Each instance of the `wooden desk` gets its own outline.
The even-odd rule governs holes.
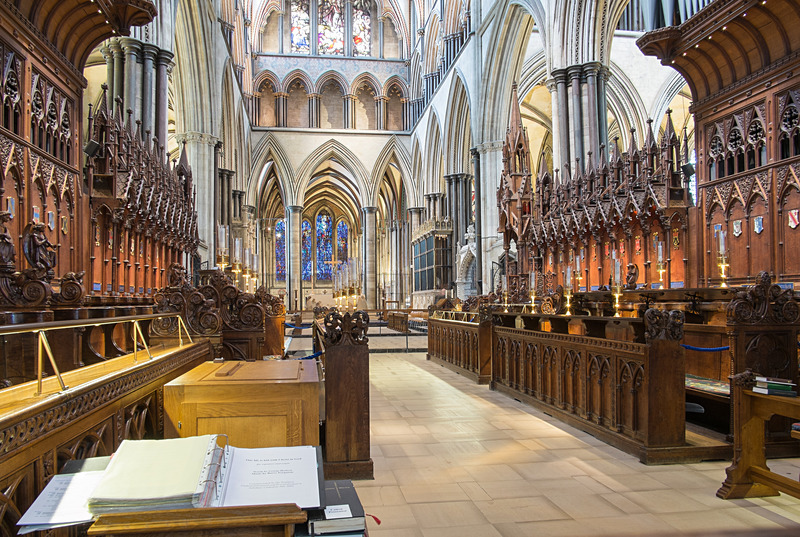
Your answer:
[[[87,531],[88,536],[100,536],[147,535],[153,537],[249,537],[253,536],[268,537],[293,537],[295,524],[305,524],[308,514],[293,504],[275,505],[189,509],[132,513],[106,514],[100,516]]]
[[[796,419],[800,418],[800,398],[794,397],[772,396],[756,393],[750,389],[754,381],[754,375],[748,371],[732,377],[734,385],[734,458],[730,467],[726,468],[727,478],[717,492],[717,496],[724,499],[731,499],[779,495],[780,491],[800,499],[800,482],[772,472],[767,467],[765,453],[765,424],[775,415],[790,417]],[[792,432],[793,439],[798,437]]]
[[[253,362],[206,362],[164,386],[165,438],[209,434],[226,434],[230,444],[239,447],[265,447],[307,445],[319,445],[319,381],[316,365],[313,361],[299,360]]]

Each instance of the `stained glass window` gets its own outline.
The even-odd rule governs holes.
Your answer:
[[[279,220],[275,226],[275,260],[276,280],[281,281],[286,281],[286,261],[285,248],[286,244],[285,227],[285,220]]]
[[[316,273],[317,280],[331,280],[332,276],[333,244],[333,228],[331,216],[323,212],[317,216],[316,225],[317,253],[317,266]]]
[[[348,225],[344,220],[340,220],[337,226],[337,260],[340,262],[345,262],[348,258]]]
[[[318,50],[319,54],[344,55],[344,11],[343,0],[319,0],[318,4],[319,8],[318,13]]]
[[[307,281],[311,281],[312,269],[312,228],[310,222],[307,220],[303,220],[301,227],[301,270],[302,280]]]
[[[353,0],[352,7],[353,56],[371,56],[371,16],[370,9],[372,4],[371,0]]]
[[[291,0],[291,52],[308,54],[310,51],[310,35],[309,0]]]

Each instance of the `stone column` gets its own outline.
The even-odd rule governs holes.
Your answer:
[[[408,209],[411,220],[411,234],[418,228],[421,223],[425,207],[413,207]]]
[[[380,59],[384,59],[384,33],[385,17],[378,17],[378,43],[379,53],[378,55]]]
[[[174,55],[170,52],[165,50],[160,50],[156,58],[155,110],[155,129],[154,134],[161,146],[167,147],[168,117],[168,72]]]
[[[352,20],[352,0],[345,0],[344,5],[344,54],[347,58],[353,55]],[[318,35],[315,32],[314,35]]]
[[[320,94],[312,93],[308,93],[308,97],[309,125],[310,128],[320,128]]]
[[[599,62],[591,62],[584,65],[584,72],[586,76],[586,83],[585,90],[587,97],[587,111],[584,115],[584,123],[588,124],[589,146],[588,150],[592,151],[595,159],[599,156],[600,136],[599,137],[598,119],[599,115],[597,98],[598,94],[598,74],[600,67]]]
[[[555,153],[554,156],[554,168],[559,168],[564,169],[564,164],[570,162],[569,116],[568,107],[567,72],[563,70],[553,71],[553,74],[556,85],[556,92],[557,106],[552,109],[555,113],[557,110],[558,124],[558,133],[559,159],[555,161]],[[555,117],[553,121],[554,129],[554,141],[555,139]]]
[[[214,148],[218,141],[216,137],[206,133],[190,132],[181,136],[186,143],[184,150],[188,156],[194,179],[197,194],[196,209],[199,215],[212,215],[214,208],[214,189],[213,180],[214,158]],[[214,252],[210,250],[213,235],[215,231],[213,218],[198,218],[198,233],[200,241],[198,253],[203,261],[208,261],[211,267],[214,263]]]
[[[571,153],[575,159],[579,159],[582,163],[584,159],[583,136],[583,128],[581,100],[581,84],[582,66],[570,66],[567,71],[571,84],[571,105],[570,116],[572,120],[572,140]],[[579,171],[574,169],[573,173]]]
[[[598,127],[599,143],[605,146],[607,152],[609,147],[608,136],[607,103],[607,82],[610,77],[610,69],[606,66],[601,66],[598,76],[597,100],[598,110]]]
[[[344,123],[344,129],[355,129],[356,127],[355,106],[356,96],[352,94],[345,94],[343,97]]]
[[[551,119],[553,147],[553,162],[554,168],[560,168],[561,154],[561,119],[559,115],[558,86],[554,78],[546,80],[546,85],[550,93],[551,99],[552,121]],[[531,170],[534,177],[537,173],[537,170]]]
[[[280,92],[274,94],[275,98],[276,122],[276,127],[286,127],[287,123],[287,110],[288,94],[286,93]]]
[[[116,114],[116,108],[115,101],[117,97],[123,98],[124,86],[124,57],[122,48],[118,39],[112,41],[110,46],[114,59],[114,68],[113,93],[111,96],[111,105],[113,109],[112,114]]]
[[[376,130],[385,130],[387,123],[387,109],[388,97],[384,96],[375,96],[376,110]]]
[[[310,9],[309,17],[310,27],[309,37],[310,43],[310,54],[313,56],[318,55],[318,10]],[[309,5],[313,5],[310,2]]]
[[[139,74],[139,66],[138,61],[142,48],[140,42],[134,39],[128,38],[121,38],[120,42],[125,54],[125,71],[124,94],[124,109],[133,111],[133,120],[139,118],[141,110],[138,101],[140,86],[138,74]]]
[[[377,244],[376,237],[376,221],[377,207],[362,207],[362,232],[363,236],[362,245],[363,258],[362,271],[362,288],[365,296],[368,309],[377,309],[377,277],[376,248]]]
[[[285,19],[284,10],[278,11],[278,32],[279,34],[278,51],[279,54],[284,54],[284,43]]]
[[[107,41],[105,45],[101,47],[100,51],[106,63],[106,84],[108,87],[108,94],[113,100],[114,92],[114,54],[110,47],[110,41]]]
[[[158,48],[152,45],[145,43],[143,46],[142,88],[142,100],[141,111],[142,129],[143,137],[148,131],[153,134],[154,120],[153,97],[154,86],[153,84],[154,74],[154,66],[158,52]]]
[[[300,295],[300,289],[302,276],[300,263],[301,233],[302,206],[287,206],[286,211],[286,263],[287,267],[286,282],[287,294],[289,302],[287,306],[291,309],[295,309],[295,298],[297,298],[297,305],[301,306],[302,297]]]

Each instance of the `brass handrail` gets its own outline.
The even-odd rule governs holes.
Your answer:
[[[141,340],[150,360],[153,358],[142,331],[139,322],[143,321],[177,317],[179,326],[178,332],[179,340],[179,347],[183,347],[183,337],[181,329],[185,332],[190,345],[193,341],[185,323],[179,313],[171,313],[169,314],[147,314],[135,316],[126,316],[88,320],[79,319],[59,322],[29,323],[0,327],[0,336],[28,333],[36,334],[37,340],[37,390],[34,395],[39,397],[42,393],[43,371],[43,349],[47,355],[60,385],[62,392],[69,388],[64,383],[54,357],[46,334],[48,330],[88,327],[124,323],[133,323],[133,348],[134,362],[138,361],[138,344]]]

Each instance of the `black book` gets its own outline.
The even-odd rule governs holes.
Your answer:
[[[340,532],[363,532],[366,526],[365,519],[365,513],[351,480],[326,480],[324,484],[324,494],[325,508],[308,510],[308,535],[328,534]]]

